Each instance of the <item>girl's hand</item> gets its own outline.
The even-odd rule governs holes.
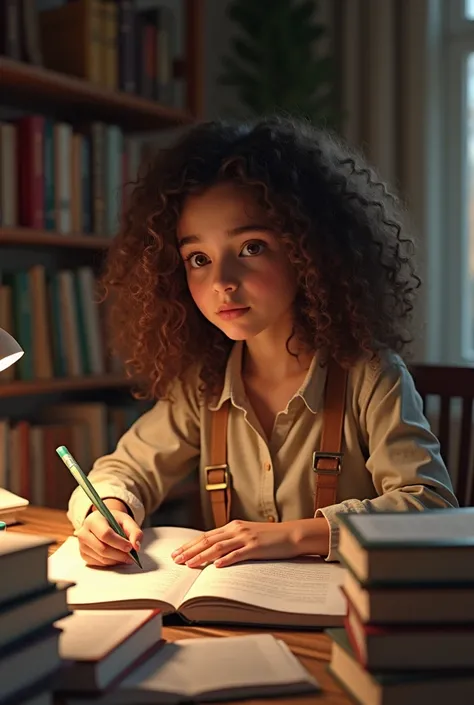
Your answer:
[[[100,512],[94,511],[87,516],[82,526],[75,533],[79,541],[80,554],[88,566],[110,566],[118,564],[133,564],[134,562],[129,553],[132,548],[139,549],[143,534],[140,528],[125,509],[125,505],[119,500],[105,500],[108,507],[128,538],[127,540],[118,535],[109,525],[107,521]],[[116,509],[121,505],[124,509]]]
[[[201,537],[180,547],[171,554],[176,563],[183,564],[193,568],[212,562],[218,567],[228,566],[244,560],[259,559],[279,559],[290,558],[300,554],[297,545],[294,535],[294,522],[284,522],[275,524],[234,520],[222,527],[203,533]]]

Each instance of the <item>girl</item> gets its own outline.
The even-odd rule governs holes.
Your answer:
[[[134,190],[123,230],[112,244],[102,284],[111,298],[112,330],[115,346],[149,398],[160,400],[125,433],[114,452],[97,460],[89,476],[127,534],[128,541],[114,533],[78,487],[70,499],[69,516],[76,529],[82,557],[92,566],[130,562],[128,550],[139,547],[143,517],[156,508],[172,487],[199,465],[203,511],[208,530],[196,542],[175,548],[174,561],[196,567],[212,561],[219,567],[250,559],[275,559],[315,553],[337,561],[338,513],[349,512],[408,511],[457,506],[451,483],[409,372],[398,354],[409,340],[407,327],[419,281],[412,264],[412,243],[402,230],[399,203],[358,157],[331,135],[294,120],[273,118],[236,126],[215,122],[197,125],[171,149],[163,150]],[[330,459],[317,454],[329,447]]]

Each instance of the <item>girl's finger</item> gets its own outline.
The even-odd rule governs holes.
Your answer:
[[[203,533],[200,537],[183,545],[171,553],[171,557],[174,558],[179,555],[185,552],[193,549],[199,546],[199,550],[203,550],[210,545],[215,542],[215,537],[223,533],[224,527],[220,527]]]
[[[225,567],[235,564],[244,560],[248,560],[252,558],[251,554],[252,550],[249,546],[243,547],[229,553],[214,561],[214,565],[218,568]]]
[[[109,559],[106,559],[92,551],[81,549],[80,554],[83,559],[88,566],[102,567],[107,566],[115,565],[118,563]]]
[[[127,552],[121,551],[101,541],[91,532],[91,531],[83,529],[80,534],[80,540],[83,546],[87,546],[86,550],[90,553],[95,554],[104,559],[110,560],[116,563],[126,563],[132,560]]]
[[[179,557],[179,562],[186,562],[187,567],[196,567],[205,563],[212,562],[221,557],[243,546],[244,545],[241,539],[236,538],[226,539],[228,540],[218,541],[209,548],[189,558],[185,558],[182,561],[182,556]]]

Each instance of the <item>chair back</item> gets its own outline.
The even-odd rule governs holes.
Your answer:
[[[443,459],[452,476],[456,495],[461,506],[474,506],[474,366],[464,367],[423,364],[410,365],[410,371],[414,379],[416,387],[423,401],[423,406],[426,414],[427,397],[433,396],[439,398],[439,420],[438,435]],[[457,461],[454,467],[450,466],[450,460],[453,447],[457,450]],[[453,438],[452,427],[459,428],[459,437]],[[460,406],[462,415],[458,419],[457,410]],[[460,399],[460,405],[453,403],[455,399]]]

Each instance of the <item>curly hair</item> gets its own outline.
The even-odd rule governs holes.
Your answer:
[[[249,123],[207,122],[195,125],[174,145],[160,151],[134,186],[121,231],[111,244],[101,281],[105,298],[110,297],[109,322],[111,345],[124,360],[129,376],[138,383],[138,395],[150,399],[165,396],[174,380],[185,380],[189,369],[199,369],[201,388],[211,395],[221,388],[226,362],[233,343],[201,314],[189,293],[184,265],[177,246],[177,226],[186,198],[224,181],[247,186],[265,209],[288,254],[296,274],[297,292],[294,303],[294,336],[311,350],[323,349],[344,365],[350,365],[362,355],[375,355],[385,347],[400,352],[410,340],[409,329],[415,292],[421,283],[413,264],[414,242],[402,232],[403,206],[360,156],[335,135],[296,119],[272,117]]]

